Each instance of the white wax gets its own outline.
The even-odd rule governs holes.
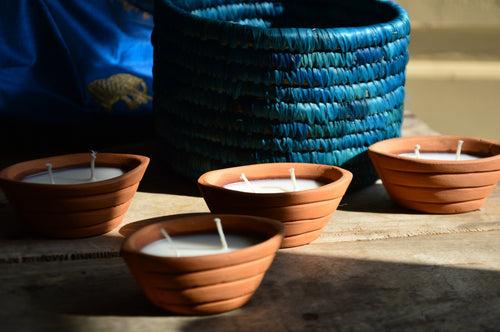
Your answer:
[[[253,186],[256,193],[277,193],[290,192],[294,191],[293,184],[291,179],[285,178],[276,179],[270,178],[271,179],[253,180],[249,181]],[[307,190],[317,188],[325,185],[325,183],[310,179],[300,179],[296,179],[297,185],[297,191]],[[243,181],[241,182],[237,182],[224,185],[224,188],[237,191],[254,193],[253,189],[247,184]]]
[[[172,236],[172,244],[166,239],[157,240],[145,246],[141,249],[141,253],[155,256],[168,257],[179,257],[200,256],[230,252],[236,250],[251,246],[263,241],[258,238],[234,234],[224,234],[228,245],[227,251],[223,249],[219,235],[217,233],[211,234],[203,234],[199,234]]]
[[[456,153],[436,152],[420,152],[420,156],[419,159],[430,160],[437,160],[456,161]],[[462,153],[459,161],[480,159],[481,157],[473,155]],[[404,157],[416,158],[416,154],[412,152],[413,153],[404,153],[398,155]]]
[[[90,167],[79,167],[77,168],[69,168],[58,170],[53,170],[54,184],[78,184],[87,183],[106,180],[120,176],[125,173],[121,169],[110,167],[95,167],[95,173],[94,171],[95,179],[91,179]],[[51,183],[48,171],[26,176],[22,181],[24,182],[44,184],[51,184]]]

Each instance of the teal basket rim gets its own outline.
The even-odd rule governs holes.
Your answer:
[[[158,0],[156,11],[169,10],[173,13],[172,19],[182,21],[186,24],[184,32],[188,35],[197,36],[202,31],[201,39],[211,39],[223,41],[232,47],[237,47],[259,49],[283,49],[305,52],[310,52],[324,50],[326,43],[329,50],[338,49],[345,51],[382,44],[405,37],[410,33],[410,21],[407,13],[401,6],[391,0],[374,0],[372,1],[395,11],[395,17],[387,21],[364,26],[350,27],[313,28],[271,27],[267,28],[255,26],[237,24],[227,21],[208,18],[196,15],[188,11],[189,2],[181,0]],[[204,0],[192,3],[210,5],[241,3],[236,0]],[[260,3],[258,0],[248,1],[244,3]],[[267,0],[271,3],[277,3],[277,0]],[[325,6],[332,5],[325,1]]]

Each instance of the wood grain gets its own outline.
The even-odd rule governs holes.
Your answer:
[[[193,184],[173,176],[159,165],[152,164],[119,230],[97,237],[71,241],[51,240],[31,237],[18,228],[8,204],[0,196],[0,219],[2,223],[0,238],[0,310],[2,330],[129,331],[243,331],[420,330],[497,330],[500,322],[500,189],[496,190],[482,210],[466,214],[445,216],[419,214],[398,207],[388,197],[382,185],[378,184],[347,196],[318,240],[308,246],[281,250],[250,303],[241,309],[225,314],[206,317],[179,317],[163,312],[147,302],[117,252],[123,236],[163,215],[208,211]],[[429,128],[410,114],[405,118],[404,135],[430,134]],[[141,153],[140,148],[118,151]]]

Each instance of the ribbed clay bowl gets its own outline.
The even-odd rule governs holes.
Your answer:
[[[42,184],[21,182],[26,176],[46,171],[46,163],[52,163],[55,171],[66,168],[81,167],[89,167],[89,153],[77,154],[63,155],[19,163],[6,168],[0,172],[0,186],[15,209],[21,221],[30,227],[36,233],[51,237],[68,238],[78,238],[98,235],[111,231],[120,223],[137,189],[149,162],[149,158],[137,155],[123,154],[99,153],[96,160],[96,167],[115,167],[123,170],[125,174],[107,180],[81,184]]]
[[[265,273],[271,264],[283,238],[283,226],[277,221],[265,218],[236,215],[224,215],[203,214],[195,216],[181,216],[177,218],[167,217],[168,221],[159,222],[140,229],[125,240],[122,247],[122,254],[131,272],[145,293],[146,297],[154,304],[168,311],[180,314],[216,314],[236,309],[247,303],[259,286]],[[148,255],[140,252],[144,246],[162,238],[160,231],[162,227],[174,238],[178,235],[201,233],[217,233],[213,217],[221,218],[225,234],[241,234],[247,236],[254,236],[259,239],[258,243],[252,246],[226,253],[187,257],[163,257]]]
[[[214,213],[227,213],[259,216],[279,220],[284,224],[285,232],[282,248],[293,247],[307,244],[318,238],[323,228],[336,210],[352,179],[352,174],[348,171],[338,167],[316,164],[294,163],[271,163],[269,164],[258,164],[217,170],[205,173],[198,180],[198,185],[209,208]],[[293,192],[277,193],[249,193],[226,189],[224,185],[235,182],[239,182],[241,173],[245,173],[249,180],[253,180],[273,178],[290,178],[289,169],[295,168],[296,178],[315,179],[325,183],[325,185],[314,189]]]
[[[472,138],[453,136],[422,136],[386,140],[372,145],[369,149],[369,154],[377,171],[381,178],[386,189],[395,202],[402,206],[422,212],[440,214],[448,214],[468,212],[479,209],[493,190],[500,177],[500,142]],[[461,152],[481,156],[478,160],[450,161],[426,160],[397,156],[402,153],[412,152],[416,144],[421,145],[421,152],[446,152],[455,153],[458,139],[465,141]]]

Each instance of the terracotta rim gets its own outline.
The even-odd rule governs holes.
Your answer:
[[[282,241],[284,230],[283,224],[276,220],[260,217],[240,215],[203,213],[195,216],[180,216],[172,220],[171,216],[165,216],[170,220],[162,221],[148,225],[135,232],[125,239],[122,245],[121,250],[122,255],[133,255],[140,259],[144,259],[152,261],[170,262],[174,264],[182,261],[186,265],[198,265],[200,270],[206,269],[204,266],[214,266],[211,268],[217,268],[222,266],[221,261],[231,265],[238,264],[237,261],[247,262],[248,260],[244,258],[249,256],[253,253],[262,252],[266,252],[268,247],[272,246],[276,240]],[[252,246],[226,253],[199,256],[181,257],[162,257],[145,254],[140,251],[143,247],[142,242],[149,243],[161,238],[159,232],[157,236],[149,236],[150,231],[162,226],[166,227],[170,224],[189,220],[200,224],[201,233],[207,229],[202,223],[217,217],[221,218],[223,225],[229,223],[236,223],[233,219],[244,220],[253,224],[258,223],[266,228],[271,232],[272,236],[270,236],[263,231],[257,231],[253,229],[254,232],[259,233],[264,237],[264,240]],[[241,233],[244,234],[245,229],[241,229]],[[255,260],[263,257],[254,257]],[[215,224],[213,224],[213,229],[215,232]],[[175,232],[170,235],[176,235]]]
[[[281,197],[297,197],[317,191],[327,191],[344,183],[352,181],[352,173],[339,167],[319,164],[297,163],[264,163],[262,164],[255,164],[229,168],[210,171],[200,176],[198,180],[198,185],[207,187],[229,193],[241,195],[243,197],[264,197],[268,198]],[[309,167],[323,173],[324,177],[306,177],[300,176],[300,173],[296,173],[296,177],[324,180],[329,182],[321,187],[312,189],[294,192],[274,193],[253,193],[241,192],[224,188],[223,186],[230,183],[240,181],[239,176],[242,170],[252,168],[263,170],[272,167],[283,167],[284,171],[292,167]],[[234,175],[235,180],[219,182],[211,179],[214,176],[221,173]],[[264,176],[252,177],[251,180],[264,179],[268,177]],[[327,176],[330,171],[335,171],[336,177]],[[283,173],[283,178],[287,178],[290,173]]]
[[[410,172],[426,172],[429,166],[438,165],[446,171],[453,172],[469,172],[468,167],[472,165],[483,165],[487,168],[483,171],[493,171],[488,168],[490,163],[500,162],[500,142],[495,140],[488,140],[470,137],[445,135],[435,135],[431,136],[417,136],[389,139],[374,144],[369,147],[369,152],[378,156],[400,161],[402,163],[408,165],[408,169],[397,167],[390,167],[380,166],[392,170],[400,170]],[[475,160],[463,160],[457,161],[435,160],[418,159],[409,157],[399,156],[398,154],[406,152],[413,151],[415,145],[419,143],[422,147],[421,151],[426,153],[426,146],[429,141],[441,148],[436,149],[432,149],[432,152],[453,152],[458,140],[464,140],[463,153],[479,153],[483,158]],[[469,149],[471,144],[477,147],[481,147],[480,151]],[[414,167],[420,164],[421,170],[414,169]],[[398,144],[398,147],[393,146]]]
[[[45,171],[45,164],[51,162],[54,166],[54,170],[88,165],[89,157],[89,153],[80,153],[78,154],[70,154],[44,158],[27,161],[15,164],[3,169],[0,173],[0,180],[16,184],[16,186],[22,186],[26,188],[40,189],[44,189],[52,191],[79,190],[90,190],[100,188],[100,187],[125,181],[140,174],[144,168],[148,165],[150,158],[139,155],[127,154],[99,153],[96,162],[96,166],[105,166],[118,167],[123,169],[125,173],[117,177],[106,180],[80,184],[43,184],[22,182],[23,177]]]

